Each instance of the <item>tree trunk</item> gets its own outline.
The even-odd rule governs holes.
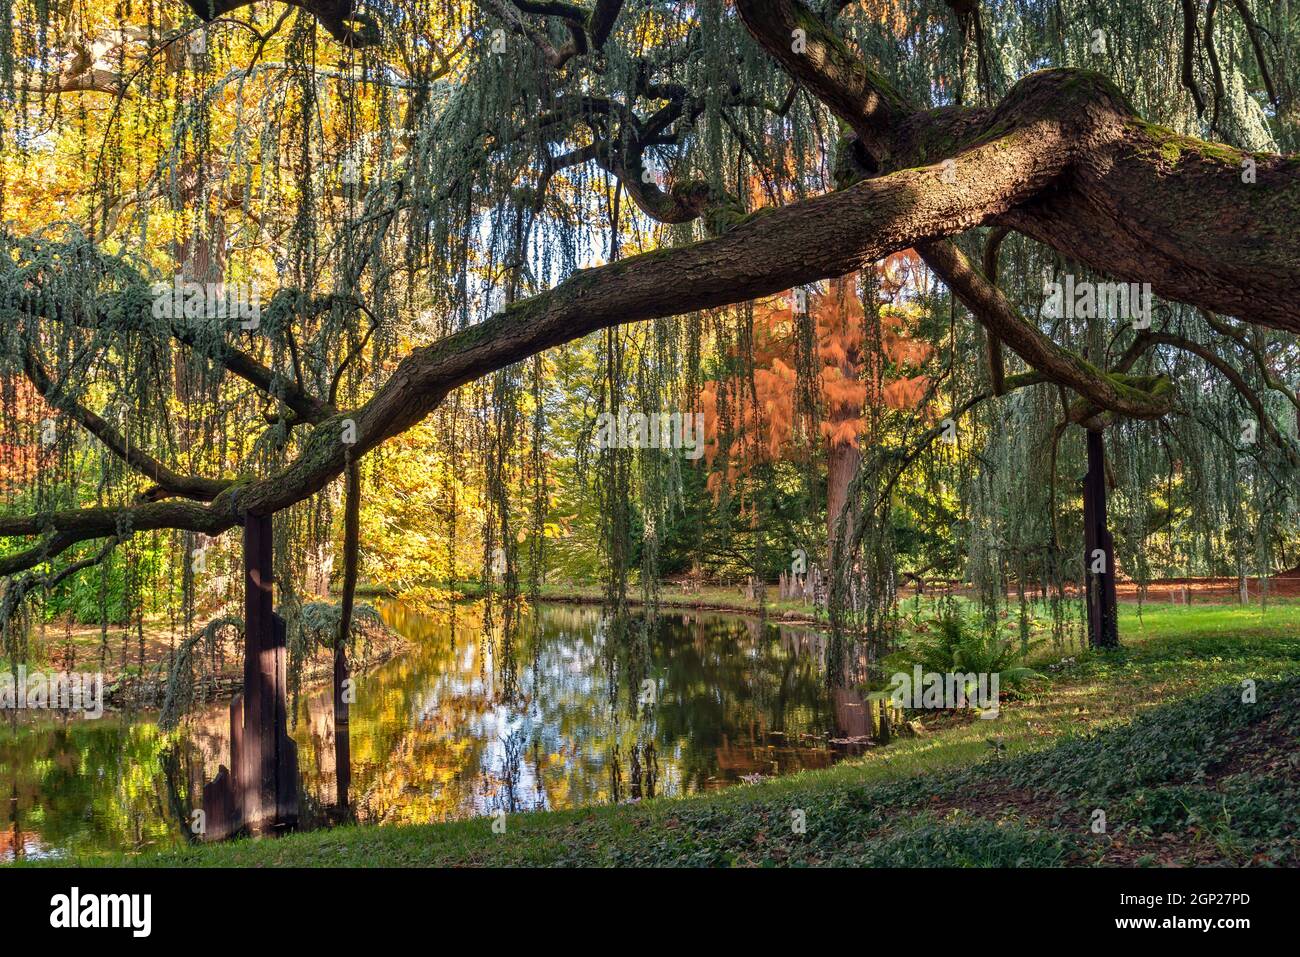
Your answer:
[[[345,472],[345,495],[343,584],[341,600],[340,626],[335,648],[333,683],[337,807],[341,812],[349,808],[350,776],[350,726],[347,682],[349,677],[347,649],[354,603],[359,545],[359,502],[360,490],[359,467],[356,462],[351,462]]]
[[[842,515],[846,518],[848,529],[851,535],[853,519],[852,510],[845,517],[845,511],[848,506],[848,491],[861,461],[861,453],[857,447],[845,444],[831,446],[828,455],[827,499],[827,515],[828,567],[834,575]]]
[[[286,634],[284,621],[273,612],[272,516],[247,514],[244,528],[245,614],[244,690],[231,704],[231,771],[222,766],[215,779],[203,788],[203,805],[206,816],[206,839],[221,840],[246,828],[255,834],[296,825],[298,813],[298,768],[296,744],[287,735],[286,663]]]
[[[1104,449],[1101,431],[1088,430],[1087,435],[1087,451],[1088,467],[1084,489],[1085,566],[1089,640],[1092,648],[1118,648],[1117,609],[1113,539],[1107,528],[1107,498]]]
[[[286,659],[285,622],[273,612],[272,516],[246,516],[244,542],[245,566],[245,674],[244,749],[246,773],[243,789],[245,800],[243,811],[245,825],[256,831],[288,826],[297,821],[297,748],[287,734]]]

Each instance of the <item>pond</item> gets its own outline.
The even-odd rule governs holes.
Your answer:
[[[858,749],[841,741],[864,733],[864,708],[856,694],[827,687],[822,668],[825,639],[812,629],[713,613],[666,612],[652,629],[634,619],[628,636],[616,643],[606,635],[598,607],[547,604],[525,614],[508,642],[472,607],[451,607],[423,615],[390,601],[379,608],[387,623],[410,641],[396,658],[356,678],[356,701],[351,710],[351,795],[356,819],[367,824],[410,824],[537,809],[560,809],[703,791],[800,769],[826,766]],[[175,846],[186,842],[192,797],[229,757],[227,706],[216,702],[171,735],[159,731],[153,714],[110,713],[95,721],[11,712],[0,721],[0,859]],[[304,827],[323,823],[336,795],[331,697],[327,687],[312,687],[300,696],[291,733],[298,743]]]

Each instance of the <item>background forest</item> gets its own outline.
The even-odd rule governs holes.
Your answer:
[[[181,474],[264,475],[293,458],[319,397],[346,408],[368,399],[405,354],[583,269],[720,232],[772,205],[835,189],[848,164],[834,116],[755,48],[728,2],[627,4],[597,55],[546,69],[561,24],[532,28],[490,3],[374,4],[352,22],[330,25],[293,6],[265,3],[197,17],[177,3],[16,2],[0,42],[0,219],[4,225],[4,508],[10,515],[147,498],[152,491],[102,440],[107,431]],[[1023,371],[1014,355],[992,364],[986,334],[910,249],[858,273],[747,303],[596,332],[457,388],[431,415],[360,460],[362,585],[428,604],[478,581],[515,593],[593,584],[616,606],[629,594],[653,603],[663,581],[772,583],[801,564],[830,568],[841,529],[854,526],[852,612],[887,621],[897,586],[961,582],[993,605],[1013,594],[1074,595],[1084,576],[1080,495],[1085,443],[1066,390],[1047,382],[997,394]],[[1051,315],[1045,290],[1060,279],[1105,281],[1023,236],[979,230],[964,239],[1016,305],[1055,341],[1104,368],[1146,336],[1132,373],[1171,381],[1177,415],[1117,421],[1104,430],[1117,568],[1135,582],[1191,575],[1268,576],[1296,568],[1297,360],[1293,337],[1155,297],[1148,328],[1102,309]],[[940,3],[928,0],[836,4],[839,30],[909,97],[929,105],[993,103],[1042,63],[1104,72],[1150,120],[1249,150],[1291,152],[1298,139],[1293,4],[1209,4],[1050,2]],[[162,614],[187,635],[238,594],[238,558],[230,538],[161,530],[68,548],[50,560],[36,616],[121,628]],[[90,330],[41,324],[17,290],[35,282],[46,301],[69,301],[137,281],[196,281],[251,289],[262,304],[256,327],[196,323],[159,339],[127,324]],[[277,579],[290,612],[339,583],[342,487],[336,483],[277,518]],[[704,451],[601,447],[596,437],[602,413],[704,414]],[[10,650],[23,642],[33,583],[9,588],[3,612]],[[701,218],[676,207],[702,193],[728,200]],[[257,359],[251,375],[228,362],[232,346]],[[636,142],[617,156],[598,144],[617,135]]]

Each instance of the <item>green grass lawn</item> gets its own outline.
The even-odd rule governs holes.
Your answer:
[[[575,865],[873,865],[1300,864],[1300,750],[1300,604],[1282,601],[1268,607],[1146,605],[1121,607],[1122,650],[1066,658],[1041,652],[1036,663],[1046,676],[1004,707],[996,721],[940,719],[922,736],[903,738],[849,763],[705,795],[619,806],[512,815],[502,835],[493,832],[491,819],[408,827],[351,827],[151,855],[73,861],[154,866]],[[1243,703],[1243,679],[1257,682],[1255,704]],[[1094,832],[1097,811],[1105,812],[1105,832]]]

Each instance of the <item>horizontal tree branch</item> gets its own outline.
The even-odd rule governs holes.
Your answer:
[[[1290,462],[1293,467],[1300,468],[1300,450],[1293,441],[1281,434],[1272,420],[1258,395],[1232,365],[1208,347],[1185,337],[1165,332],[1150,332],[1149,339],[1152,343],[1171,346],[1195,355],[1214,368],[1229,382],[1254,414],[1259,426]]]
[[[1009,138],[1054,124],[1067,142],[1069,173],[1051,190],[996,220],[1115,280],[1150,284],[1156,295],[1300,334],[1300,229],[1300,158],[1247,152],[1181,135],[1142,120],[1111,81],[1097,73],[1062,69],[1039,71],[1020,80],[993,111],[952,106],[927,111],[908,104],[884,78],[868,68],[834,31],[797,0],[737,0],[737,10],[756,39],[792,74],[853,129],[881,171],[934,162],[937,156],[953,157],[991,135]],[[791,30],[805,29],[809,44],[802,54],[792,44]]]
[[[35,388],[48,403],[66,414],[92,434],[107,448],[133,469],[157,484],[157,490],[149,493],[149,498],[160,498],[166,495],[175,495],[208,502],[230,485],[229,481],[181,475],[125,440],[106,420],[71,397],[62,393],[29,347],[24,356],[24,371]]]
[[[354,0],[281,0],[289,5],[297,7],[311,15],[340,43],[355,47],[371,46],[380,42],[379,22],[373,15],[359,11]],[[233,11],[253,4],[257,0],[183,0],[184,4],[203,21],[208,22]]]
[[[865,181],[846,189],[751,216],[718,238],[644,254],[578,273],[550,291],[513,304],[491,318],[412,353],[400,363],[384,386],[362,408],[324,418],[305,436],[303,450],[289,466],[270,477],[233,483],[207,505],[184,501],[161,501],[122,507],[98,507],[0,519],[0,537],[60,533],[82,540],[163,528],[187,529],[215,535],[242,522],[245,513],[271,514],[315,494],[342,471],[349,456],[356,458],[426,417],[452,389],[546,349],[610,326],[742,302],[851,272],[925,238],[944,236],[978,226],[1038,192],[1059,173],[1059,162],[1047,161],[1029,138],[1013,143],[994,140],[968,152],[952,176],[947,167],[920,167]],[[0,562],[0,575],[43,561],[33,553],[24,561]],[[1051,132],[1044,129],[1041,142],[1051,142]]]
[[[952,242],[919,243],[917,248],[926,262],[959,296],[992,336],[1006,344],[1031,366],[1059,384],[1067,386],[1102,409],[1128,417],[1144,419],[1158,418],[1171,411],[1172,385],[1166,380],[1152,393],[1134,387],[1123,377],[1106,373],[1054,342],[1030,323],[1023,320],[997,287],[988,281]]]

